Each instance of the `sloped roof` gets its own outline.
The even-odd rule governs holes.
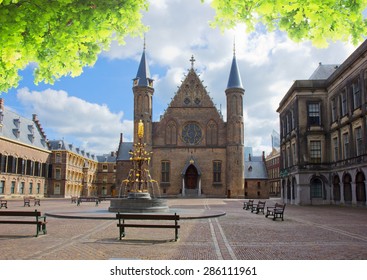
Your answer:
[[[44,136],[39,130],[37,124],[33,120],[23,117],[16,113],[5,108],[3,108],[0,118],[1,122],[0,133],[0,137],[2,137],[31,146],[36,148],[45,150],[49,150],[47,143],[47,141]]]
[[[116,156],[115,154],[105,154],[101,155],[97,155],[97,161],[100,162],[107,162],[111,163],[116,162],[117,157]]]
[[[120,142],[120,144],[118,150],[118,155],[116,159],[117,160],[128,160],[130,159],[130,155],[129,152],[133,150],[133,142]]]
[[[310,77],[309,80],[325,80],[329,78],[339,66],[338,64],[325,64],[319,63],[319,65]]]
[[[68,143],[64,140],[60,139],[62,140],[50,140],[49,143],[50,148],[52,151],[56,151],[58,150],[63,151],[67,151],[72,152],[81,156],[88,159],[95,160],[97,161],[97,157],[95,155],[88,152],[78,147],[76,147],[72,144]]]
[[[253,157],[252,156],[251,161],[245,160],[244,166],[245,170],[245,179],[268,179],[268,176],[265,163],[262,159],[262,157]]]

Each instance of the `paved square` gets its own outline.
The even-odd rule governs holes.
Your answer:
[[[287,260],[367,260],[367,208],[357,207],[325,206],[285,206],[285,221],[268,219],[262,214],[255,214],[242,209],[243,199],[204,199],[169,199],[168,203],[171,208],[183,213],[187,211],[202,213],[206,211],[225,212],[224,216],[209,218],[180,220],[179,241],[173,243],[174,229],[127,228],[127,237],[118,241],[117,221],[112,219],[69,219],[48,217],[47,234],[33,237],[35,230],[34,225],[0,225],[1,260],[100,260],[116,259],[181,260],[272,260],[276,259]],[[109,201],[104,201],[97,207],[92,203],[72,204],[66,199],[43,199],[40,206],[23,207],[23,201],[9,200],[8,209],[0,209],[0,211],[21,210],[31,211],[37,209],[43,213],[80,213],[93,211],[98,215],[105,213],[109,206]],[[274,205],[276,200],[271,199],[266,201],[267,206]]]

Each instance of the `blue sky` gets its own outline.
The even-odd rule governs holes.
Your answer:
[[[240,25],[233,30],[222,32],[209,26],[209,22],[214,16],[214,11],[206,0],[204,4],[199,0],[153,0],[150,5],[149,11],[144,13],[143,22],[151,28],[146,34],[146,50],[151,74],[155,82],[155,91],[153,99],[153,117],[156,122],[166,108],[191,65],[189,60],[193,54],[196,60],[195,67],[218,109],[222,107],[222,114],[226,117],[225,89],[227,84],[233,52],[234,37],[236,42],[236,56],[245,89],[244,105],[245,121],[245,145],[253,147],[254,155],[260,155],[263,150],[268,154],[271,150],[271,134],[273,130],[279,131],[279,120],[276,111],[281,99],[295,80],[309,78],[320,62],[327,64],[342,63],[353,51],[356,47],[349,44],[339,42],[333,43],[326,49],[313,48],[310,43],[295,43],[289,40],[286,35],[279,32],[267,33],[262,30],[250,34],[246,33],[244,26]],[[67,77],[61,79],[53,85],[33,84],[32,66],[28,66],[22,73],[23,79],[17,88],[2,94],[6,107],[25,117],[31,118],[32,114],[36,113],[49,139],[63,139],[92,153],[101,154],[116,150],[121,132],[124,136],[124,141],[132,141],[133,96],[132,91],[132,80],[136,75],[143,47],[143,38],[127,38],[125,45],[121,46],[114,42],[109,51],[102,53],[94,66],[90,68],[86,68],[81,76],[75,78]]]

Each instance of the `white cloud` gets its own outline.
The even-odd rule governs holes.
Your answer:
[[[189,60],[193,54],[196,60],[195,67],[201,75],[203,82],[218,108],[221,104],[225,118],[226,99],[225,92],[232,59],[234,38],[236,42],[236,56],[245,89],[244,108],[246,112],[245,123],[245,144],[252,146],[254,151],[270,150],[271,140],[270,135],[273,129],[279,132],[279,122],[276,110],[281,100],[295,79],[308,79],[319,63],[342,63],[355,48],[349,44],[333,43],[326,49],[316,49],[309,43],[294,43],[281,32],[267,33],[262,32],[247,34],[243,25],[239,25],[233,30],[222,32],[209,26],[209,22],[214,18],[215,12],[210,6],[210,1],[184,0],[151,0],[149,10],[144,13],[143,21],[150,29],[146,36],[146,50],[151,72],[155,80],[155,91],[153,99],[153,116],[155,121],[159,119],[159,115],[163,113],[191,65]],[[70,96],[66,92],[47,90],[41,94],[24,89],[19,92],[19,98],[23,104],[39,114],[43,124],[49,126],[58,137],[76,137],[91,148],[116,149],[120,132],[124,133],[126,140],[132,140],[132,125],[130,120],[122,120],[123,116],[122,112],[113,114],[106,105],[93,104]],[[114,60],[133,59],[139,62],[143,48],[143,38],[126,38],[126,44],[120,47],[115,41],[108,52],[104,52],[102,56]],[[159,68],[159,73],[155,72]]]
[[[253,146],[254,151],[270,151],[271,139],[270,135],[273,129],[279,132],[279,122],[276,110],[282,98],[296,79],[308,79],[320,61],[324,63],[342,63],[355,48],[347,44],[334,43],[327,49],[316,49],[309,43],[296,43],[288,39],[286,35],[280,32],[268,33],[263,32],[247,34],[245,26],[239,25],[233,30],[222,32],[209,26],[209,21],[214,18],[214,11],[207,1],[203,4],[198,1],[182,1],[153,1],[143,20],[151,28],[147,35],[147,52],[150,65],[160,65],[166,69],[160,76],[156,84],[154,98],[154,111],[159,113],[153,117],[157,120],[175,93],[190,65],[189,59],[193,54],[196,60],[195,65],[217,107],[222,106],[225,115],[226,100],[224,91],[226,87],[232,58],[234,37],[236,42],[236,55],[245,89],[244,107],[247,114],[245,122],[245,144]],[[132,52],[130,48],[135,49],[135,55],[140,56],[142,45],[136,47],[136,40],[141,44],[142,39],[136,39],[131,45],[123,47],[113,47],[124,49],[127,53]]]
[[[87,151],[98,154],[105,153],[116,150],[118,145],[120,132],[124,131],[125,140],[132,140],[132,121],[122,120],[123,111],[116,114],[111,112],[105,104],[94,104],[73,96],[69,96],[67,92],[48,89],[41,92],[35,91],[31,91],[26,88],[18,89],[17,98],[29,112],[37,112],[38,117],[48,136],[57,139],[64,138],[65,141],[70,142],[76,145],[79,145]]]

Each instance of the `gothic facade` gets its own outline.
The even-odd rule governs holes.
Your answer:
[[[161,195],[168,196],[191,196],[243,197],[244,193],[244,138],[243,99],[244,91],[235,55],[233,57],[227,87],[224,91],[227,105],[227,121],[224,121],[214,104],[194,67],[194,58],[191,59],[192,66],[186,75],[161,119],[155,123],[152,119],[152,107],[154,91],[154,82],[151,77],[144,49],[136,77],[133,81],[134,111],[134,142],[137,138],[137,127],[140,120],[144,123],[144,140],[147,150],[153,153],[150,168],[150,172],[153,178],[159,182]],[[126,179],[127,169],[129,168],[127,147],[131,147],[131,143],[124,143],[121,138],[117,158],[116,186],[121,185],[122,180]]]

